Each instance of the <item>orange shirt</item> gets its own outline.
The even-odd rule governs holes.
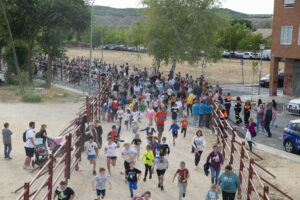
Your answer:
[[[187,128],[188,124],[188,120],[184,119],[182,120],[181,121],[181,128]]]

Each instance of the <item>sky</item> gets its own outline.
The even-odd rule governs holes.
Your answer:
[[[274,0],[221,0],[222,2],[222,7],[228,8],[236,11],[245,13],[250,14],[273,14],[273,8]],[[143,6],[140,4],[140,0],[95,0],[95,5],[99,5],[112,7],[117,8],[140,8]]]

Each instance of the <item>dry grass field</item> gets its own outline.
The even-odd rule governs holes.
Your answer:
[[[206,78],[210,83],[214,84],[218,83],[223,84],[235,84],[242,83],[242,72],[241,67],[240,60],[232,59],[231,61],[228,59],[223,59],[216,63],[208,63],[204,70],[204,74]],[[112,63],[120,65],[128,62],[130,66],[134,65],[139,68],[151,66],[153,62],[153,58],[143,53],[137,53],[117,51],[104,51],[103,56],[106,63]],[[245,60],[244,71],[245,83],[248,84],[258,83],[258,71],[254,76],[254,81],[253,78],[253,72],[252,63],[253,61],[249,60]],[[192,66],[187,63],[181,63],[176,66],[176,72],[187,73],[192,74],[194,77],[202,74],[201,66]],[[68,49],[66,54],[69,58],[73,58],[79,56],[89,57],[89,49]],[[264,61],[262,67],[262,76],[269,74],[270,63],[269,61]],[[98,49],[93,52],[93,58],[101,58],[101,53]],[[168,66],[164,65],[161,67],[161,71],[166,72],[170,71],[171,65],[169,64]],[[283,70],[284,68],[284,64],[280,62],[280,69]]]

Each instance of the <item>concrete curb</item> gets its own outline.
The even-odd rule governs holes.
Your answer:
[[[254,143],[257,145],[255,147],[260,150],[276,155],[280,157],[288,159],[298,163],[300,163],[300,156],[295,154],[290,153],[280,150],[258,143]]]

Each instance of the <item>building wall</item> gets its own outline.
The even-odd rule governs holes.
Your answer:
[[[275,0],[274,9],[273,21],[272,42],[272,53],[275,57],[288,58],[300,59],[300,45],[298,45],[298,39],[300,23],[300,0],[295,0],[295,3],[294,8],[284,8],[284,0]],[[293,37],[292,41],[292,45],[281,45],[280,42],[281,30],[281,26],[293,26],[293,32],[292,37]]]
[[[285,63],[284,76],[284,77],[283,94],[288,95],[292,95],[293,93],[293,74],[294,60],[292,59],[286,59]]]

